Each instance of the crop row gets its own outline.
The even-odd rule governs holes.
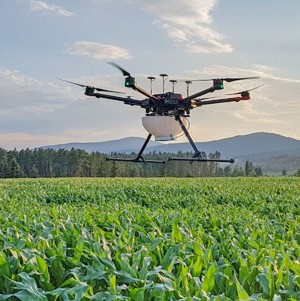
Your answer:
[[[0,300],[275,300],[300,300],[300,181],[296,178],[170,179],[76,179],[1,180],[0,185]]]

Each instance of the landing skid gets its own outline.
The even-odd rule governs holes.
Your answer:
[[[127,162],[142,163],[146,164],[147,163],[154,163],[165,164],[168,162],[164,160],[145,160],[142,154],[143,154],[144,151],[152,136],[152,134],[149,134],[144,143],[136,158],[135,159],[121,158],[106,158],[107,161],[116,161]]]
[[[145,163],[143,164],[149,163],[153,163],[166,164],[168,160],[169,161],[188,161],[192,163],[193,162],[217,162],[234,163],[234,159],[209,159],[205,158],[203,153],[199,151],[197,147],[184,124],[181,119],[179,115],[175,115],[175,119],[180,125],[184,133],[192,147],[194,151],[192,158],[174,157],[170,157],[167,161],[163,160],[145,160],[142,154],[143,154],[144,151],[152,136],[152,134],[149,134],[146,139],[143,145],[136,158],[135,159],[121,158],[106,158],[107,161],[119,161],[124,162]]]
[[[170,157],[169,156],[168,161],[179,161],[200,162],[220,162],[233,163],[235,162],[234,159],[227,159],[229,160],[223,159],[212,159],[198,158],[190,158],[174,157]]]
[[[180,124],[181,128],[188,140],[194,150],[194,154],[192,157],[192,158],[172,157],[168,158],[168,161],[188,161],[192,163],[193,162],[217,162],[234,163],[234,159],[227,159],[229,160],[223,159],[210,159],[204,158],[203,153],[199,151],[196,145],[193,140],[184,124],[181,119],[179,115],[176,115],[175,117],[176,121]]]
[[[152,163],[167,164],[167,161],[163,160],[145,160],[143,156],[142,155],[139,159],[135,158],[137,159],[118,158],[106,158],[106,161],[116,161],[127,162],[142,163],[146,164],[147,163]]]

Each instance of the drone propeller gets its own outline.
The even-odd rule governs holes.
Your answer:
[[[249,93],[249,92],[259,88],[263,86],[264,85],[260,85],[251,89],[245,90],[238,92],[225,94],[228,95],[238,95],[244,93]]]
[[[129,76],[129,77],[131,76],[130,73],[123,68],[117,64],[113,62],[109,62],[107,63],[113,66],[120,70],[123,74],[125,76]]]
[[[135,78],[131,76],[131,74],[123,68],[117,64],[113,62],[109,62],[107,63],[118,69],[122,72],[123,76],[126,76],[125,81],[125,87],[134,89],[135,90],[147,97],[152,99],[157,100],[157,98],[156,97],[152,95],[152,90],[151,93],[150,93],[146,91],[137,85]],[[151,78],[150,79],[151,81]]]
[[[256,76],[253,76],[255,77],[247,77],[231,78],[219,78],[213,79],[215,78],[207,79],[203,79],[189,80],[193,82],[196,81],[209,81],[220,80],[228,82],[231,82],[241,80],[253,79],[257,79],[260,77]],[[186,80],[182,80],[180,81],[184,81]]]
[[[82,87],[87,88],[91,88],[97,90],[95,91],[104,92],[108,92],[113,93],[124,94],[126,93],[116,91],[110,90],[99,88],[94,87],[90,86],[77,83],[70,81],[69,81],[62,79],[59,78],[59,80],[61,80],[65,82],[66,82]]]
[[[249,92],[259,88],[265,85],[260,85],[251,89],[245,90],[239,92],[224,94],[227,95],[234,95],[249,96]],[[200,101],[213,99],[223,97],[219,95],[218,96],[214,96],[201,98],[196,99],[196,101]]]

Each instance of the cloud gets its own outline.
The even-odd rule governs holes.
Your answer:
[[[141,136],[145,134],[139,118],[144,112],[138,108],[130,108],[117,101],[84,96],[84,89],[58,81],[52,83],[41,79],[35,79],[19,71],[6,68],[0,68],[0,147],[9,148],[22,148],[77,141],[95,141],[108,140],[112,138],[121,138],[131,133],[131,135]],[[69,79],[75,82],[91,84],[100,87],[116,90],[120,78],[102,77],[79,78]],[[122,115],[122,128],[116,120],[120,119]]]
[[[17,114],[24,114],[27,112],[38,114],[42,112],[51,112],[66,104],[65,100],[62,99],[62,94],[67,94],[71,91],[67,87],[63,92],[60,87],[53,85],[53,83],[44,82],[20,73],[19,71],[6,68],[0,68],[0,88],[1,92],[0,105],[1,105],[0,116],[13,114],[14,116]]]
[[[41,85],[41,82],[37,80],[26,76],[22,74],[18,71],[17,70],[13,70],[6,68],[0,68],[0,76],[2,80],[6,80],[6,81],[19,87],[21,87],[33,85]]]
[[[129,59],[132,57],[128,51],[126,49],[111,45],[102,43],[83,41],[79,41],[65,51],[68,53],[74,55],[79,55],[92,58],[101,60],[108,59],[116,59],[114,60],[123,59]]]
[[[60,6],[49,4],[48,4],[45,2],[34,0],[30,0],[30,7],[32,11],[37,11],[46,12],[60,16],[67,17],[69,17],[73,15],[73,13],[65,9]]]
[[[230,135],[234,132],[239,134],[260,131],[267,131],[292,136],[299,139],[299,133],[293,129],[298,128],[300,113],[300,80],[281,76],[278,70],[272,66],[258,65],[255,64],[248,68],[233,67],[225,66],[215,66],[204,68],[200,70],[194,70],[187,72],[189,78],[194,79],[198,79],[228,77],[237,77],[260,76],[260,79],[239,81],[229,83],[225,83],[225,89],[222,91],[217,91],[213,94],[222,97],[228,97],[224,93],[231,93],[250,89],[263,84],[261,88],[251,91],[251,100],[228,104],[221,104],[217,106],[208,106],[194,113],[195,119],[193,123],[194,128],[203,127],[203,123],[211,124],[212,119],[214,123],[213,127],[218,128],[218,134],[220,138]],[[209,83],[194,82],[191,89],[195,90],[198,86],[203,87],[208,87]],[[198,134],[196,130],[193,133],[197,139]],[[224,128],[224,125],[228,125],[228,129]]]
[[[156,19],[154,23],[159,25],[178,46],[183,47],[187,52],[202,53],[211,53],[215,52],[222,53],[232,52],[233,48],[231,45],[225,42],[225,37],[211,28],[212,18],[211,13],[217,2],[216,0],[177,0],[175,4],[173,0],[164,0],[166,1],[156,0],[151,1],[143,0],[136,0],[142,7],[144,9],[155,15]]]

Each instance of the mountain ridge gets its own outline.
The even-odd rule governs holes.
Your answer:
[[[250,155],[267,152],[286,151],[300,149],[300,140],[273,133],[263,132],[258,132],[242,135],[238,135],[217,140],[202,142],[195,142],[199,150],[209,152],[219,151],[223,155],[228,155],[243,156],[248,154]],[[119,139],[111,140],[100,142],[79,142],[42,146],[36,148],[49,149],[64,149],[69,150],[73,148],[80,149],[90,152],[99,152],[103,153],[120,152],[129,153],[134,152],[138,152],[142,146],[146,138],[136,137],[126,137]],[[177,153],[179,151],[191,151],[193,150],[189,142],[179,142],[163,143],[151,140],[146,148],[145,153],[156,151]]]
[[[208,153],[220,152],[223,159],[235,159],[235,164],[243,166],[248,159],[256,165],[262,166],[265,173],[274,174],[281,174],[284,168],[288,170],[292,173],[297,171],[300,167],[300,141],[294,138],[282,136],[278,134],[263,132],[260,132],[243,135],[239,135],[218,140],[203,142],[195,142],[199,150]],[[45,149],[52,149],[57,150],[62,148],[67,150],[76,149],[83,149],[89,153],[96,152],[110,154],[114,152],[119,153],[137,153],[141,148],[146,139],[138,137],[127,137],[125,138],[101,142],[79,143],[70,143],[39,147]],[[157,152],[165,153],[192,152],[193,149],[189,142],[178,143],[174,142],[168,143],[163,143],[155,141],[150,141],[144,153]]]

